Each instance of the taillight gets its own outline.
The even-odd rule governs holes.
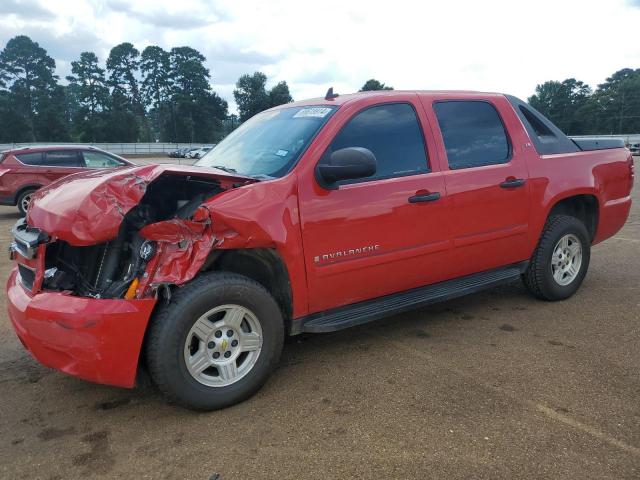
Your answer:
[[[632,155],[629,155],[629,163],[630,183],[630,191],[633,189],[635,174],[634,160]]]

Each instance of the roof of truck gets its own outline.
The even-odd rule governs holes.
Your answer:
[[[349,102],[365,98],[376,97],[386,97],[386,98],[411,94],[419,94],[427,96],[442,96],[453,95],[461,97],[485,97],[504,96],[504,94],[493,92],[486,92],[466,90],[379,90],[344,94],[340,94],[336,97],[329,99],[325,97],[318,97],[294,102],[281,105],[274,108],[283,108],[304,106],[317,105],[332,105],[339,106]]]

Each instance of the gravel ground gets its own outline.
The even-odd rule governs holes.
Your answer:
[[[40,366],[21,347],[6,318],[4,291],[0,296],[0,475],[1,479],[133,478],[208,479],[218,473],[221,479],[412,478],[467,478],[640,479],[640,201],[636,186],[633,212],[625,228],[614,238],[593,248],[591,269],[580,291],[566,302],[548,303],[532,299],[517,283],[334,334],[296,337],[287,344],[278,370],[257,396],[242,404],[216,413],[196,414],[166,403],[148,382],[131,391],[86,383]],[[10,226],[19,217],[13,208],[0,207],[0,244],[6,250]],[[10,267],[6,254],[0,262],[0,277],[7,277]]]

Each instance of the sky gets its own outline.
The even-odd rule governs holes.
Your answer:
[[[330,85],[339,93],[356,92],[368,78],[375,78],[398,89],[457,89],[505,92],[524,98],[533,94],[537,83],[574,77],[594,87],[619,68],[640,68],[640,0],[412,0],[365,0],[265,0],[0,0],[0,48],[15,35],[26,34],[45,48],[55,60],[61,80],[70,73],[70,62],[78,58],[82,51],[95,51],[103,65],[111,47],[128,40],[141,51],[150,44],[167,48],[189,45],[206,56],[213,89],[229,102],[234,112],[233,89],[239,75],[260,70],[269,77],[268,86],[286,79],[295,100],[323,96]]]

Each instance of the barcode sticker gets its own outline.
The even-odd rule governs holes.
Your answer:
[[[326,107],[307,107],[309,108],[304,108],[297,112],[293,117],[294,118],[314,117],[323,118],[330,113],[333,109]]]

